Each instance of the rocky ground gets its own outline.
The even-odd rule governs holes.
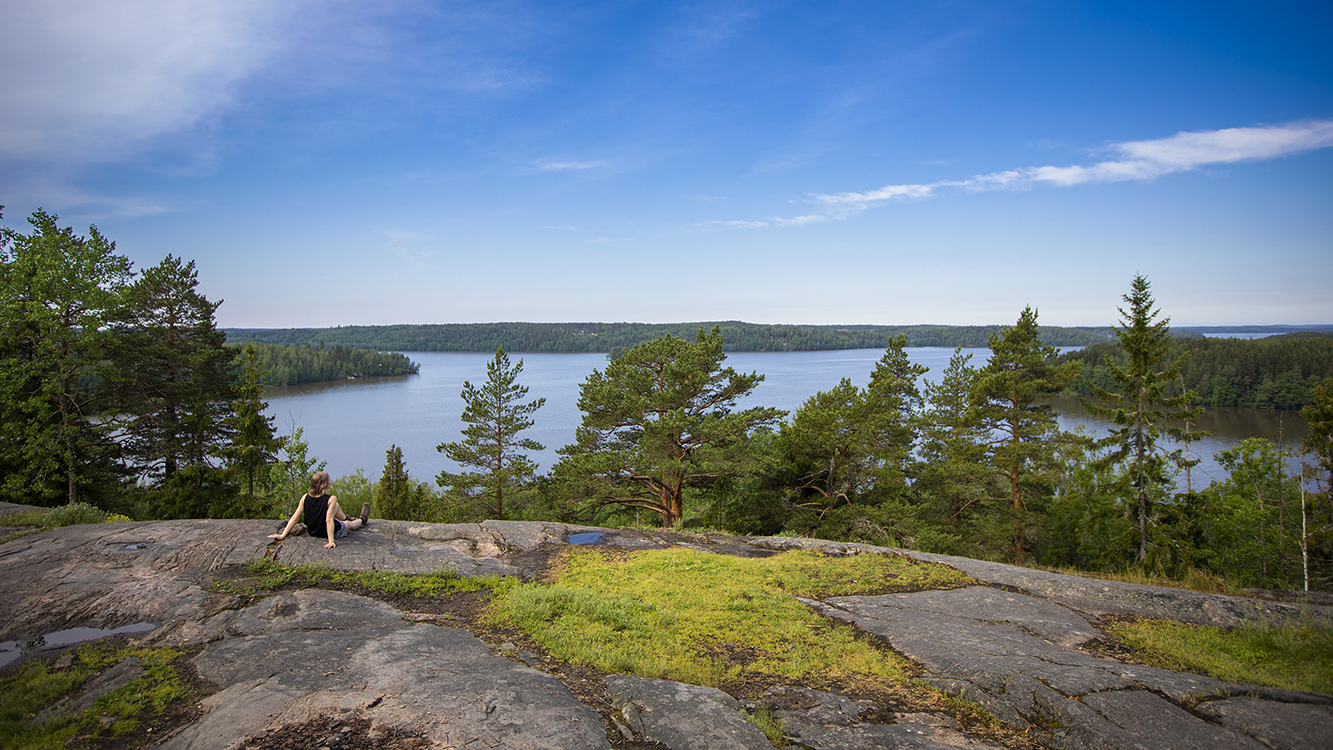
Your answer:
[[[1320,627],[1333,627],[1333,608],[1120,584],[944,556],[905,553],[958,568],[981,583],[961,589],[807,601],[817,611],[857,627],[920,664],[919,682],[979,704],[994,720],[922,686],[907,686],[897,695],[834,694],[799,685],[748,685],[734,692],[624,675],[609,675],[553,660],[520,635],[485,626],[477,619],[483,603],[474,593],[437,601],[292,586],[264,595],[229,593],[216,582],[238,578],[246,561],[269,556],[290,564],[319,563],[336,569],[422,572],[452,567],[465,575],[495,573],[533,580],[571,537],[613,551],[686,546],[713,553],[759,556],[794,547],[814,547],[831,554],[891,553],[880,548],[785,538],[754,539],[584,528],[551,523],[488,522],[480,525],[440,525],[377,521],[325,551],[319,541],[298,537],[270,544],[273,521],[171,521],[70,527],[20,537],[0,546],[0,590],[8,604],[0,639],[17,642],[72,627],[113,628],[147,622],[152,631],[120,637],[185,648],[198,690],[196,702],[132,741],[172,748],[553,748],[668,747],[677,750],[773,747],[742,712],[766,709],[782,720],[791,747],[819,749],[1002,747],[1117,748],[1327,748],[1333,735],[1333,697],[1230,683],[1109,658],[1100,618],[1132,614],[1220,625],[1308,618]],[[54,656],[49,650],[18,659]]]

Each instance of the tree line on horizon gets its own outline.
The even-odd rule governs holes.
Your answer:
[[[698,328],[719,327],[726,352],[816,351],[881,348],[891,337],[905,335],[908,347],[985,347],[989,337],[1003,327],[998,325],[976,326],[916,325],[904,326],[849,325],[845,326],[773,325],[725,321],[719,322],[664,324],[626,323],[491,323],[361,326],[284,329],[226,329],[229,341],[295,345],[334,345],[390,351],[492,352],[501,349],[511,353],[609,353],[615,356],[636,345],[668,335],[688,340]],[[1111,328],[1041,327],[1042,339],[1058,346],[1085,346],[1113,340]],[[1175,331],[1175,335],[1194,337],[1201,335],[1190,331]]]
[[[1104,440],[1060,430],[1047,398],[1078,383],[1087,365],[1045,342],[1034,310],[987,336],[988,360],[978,364],[959,348],[939,381],[922,387],[904,333],[890,339],[865,388],[845,380],[788,414],[768,407],[736,408],[764,377],[727,368],[723,329],[699,327],[690,338],[666,334],[628,347],[580,385],[581,424],[553,470],[539,477],[525,454],[545,448],[523,437],[542,407],[519,381],[523,367],[499,347],[479,384],[465,383],[462,438],[437,448],[462,468],[424,481],[411,477],[396,446],[389,446],[383,474],[374,481],[359,470],[334,482],[345,507],[367,500],[381,517],[420,521],[557,520],[604,526],[649,524],[759,535],[784,533],[1088,570],[1138,569],[1178,577],[1202,571],[1255,587],[1333,586],[1333,506],[1329,501],[1333,442],[1333,372],[1312,387],[1304,454],[1320,486],[1288,473],[1289,448],[1254,438],[1217,456],[1230,475],[1200,490],[1179,491],[1176,479],[1198,461],[1185,449],[1201,435],[1179,427],[1199,410],[1195,392],[1178,389],[1194,355],[1175,349],[1168,319],[1159,319],[1145,278],[1135,277],[1114,333],[1120,352],[1104,351],[1098,376],[1088,386],[1088,406],[1114,425]],[[82,238],[38,210],[29,233],[0,229],[0,498],[37,505],[85,502],[135,518],[284,517],[322,462],[310,454],[299,427],[280,437],[265,410],[260,347],[229,348],[213,320],[217,304],[199,294],[194,264],[172,256],[138,273],[94,227]]]

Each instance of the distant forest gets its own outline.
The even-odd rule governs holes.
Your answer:
[[[1312,403],[1312,390],[1316,384],[1333,374],[1333,333],[1303,332],[1250,340],[1225,338],[1174,340],[1162,363],[1169,363],[1188,352],[1181,373],[1181,381],[1166,395],[1178,395],[1182,388],[1195,391],[1199,404],[1207,406],[1249,406],[1264,409],[1299,409]],[[1071,388],[1079,394],[1091,394],[1093,385],[1113,391],[1111,379],[1103,360],[1107,356],[1120,367],[1128,360],[1118,343],[1105,343],[1062,355],[1061,361],[1077,360],[1083,363],[1082,376]]]
[[[768,325],[730,321],[718,322],[663,324],[621,323],[512,323],[358,326],[311,329],[226,329],[228,342],[341,346],[369,349],[403,351],[492,352],[502,347],[509,352],[614,353],[669,334],[692,342],[699,327],[709,330],[715,325],[720,326],[726,352],[780,352],[886,348],[890,337],[905,333],[908,346],[987,347],[988,337],[1006,326],[955,326],[933,325],[891,326],[852,325],[844,326]],[[1113,340],[1111,327],[1040,327],[1041,341],[1055,346],[1088,346]],[[1202,335],[1191,331],[1179,331],[1177,335],[1197,337]]]
[[[254,342],[258,364],[262,372],[261,383],[267,386],[282,386],[376,376],[416,374],[420,367],[404,355],[396,352],[383,352],[339,345],[327,347],[316,345],[287,345]],[[238,349],[243,345],[230,340],[228,344]]]

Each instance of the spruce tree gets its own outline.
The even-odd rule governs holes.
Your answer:
[[[1093,393],[1098,402],[1083,402],[1091,413],[1109,420],[1115,425],[1108,436],[1098,441],[1099,447],[1111,449],[1100,461],[1105,466],[1124,466],[1122,480],[1135,506],[1139,530],[1138,561],[1144,562],[1149,556],[1149,527],[1156,505],[1164,501],[1175,479],[1175,469],[1189,467],[1183,448],[1171,450],[1161,445],[1168,440],[1183,444],[1203,436],[1200,432],[1187,433],[1184,428],[1171,426],[1170,422],[1182,422],[1200,415],[1203,407],[1189,408],[1193,395],[1190,391],[1173,397],[1164,396],[1165,389],[1178,380],[1188,353],[1182,355],[1164,370],[1157,369],[1170,347],[1169,318],[1158,319],[1147,278],[1137,274],[1132,283],[1130,292],[1123,297],[1129,308],[1119,308],[1122,321],[1114,332],[1129,360],[1123,367],[1105,356],[1105,367],[1116,387],[1115,391],[1094,386]]]
[[[436,449],[460,466],[477,468],[481,471],[457,473],[440,472],[436,483],[468,498],[485,497],[490,505],[489,515],[497,519],[505,519],[507,514],[506,497],[511,497],[533,478],[535,466],[522,451],[542,451],[546,447],[533,440],[519,437],[520,433],[534,425],[531,415],[545,404],[544,397],[522,404],[529,389],[517,382],[523,368],[523,360],[511,366],[504,348],[499,348],[487,366],[487,381],[478,387],[465,380],[460,396],[466,404],[461,420],[469,425],[462,430],[463,441],[439,444]]]
[[[922,419],[920,476],[915,487],[934,512],[938,521],[950,525],[954,533],[961,533],[964,523],[964,510],[984,494],[990,474],[984,463],[987,436],[970,401],[979,372],[969,364],[972,355],[962,353],[961,347],[956,350],[938,382],[926,385],[927,405]]]
[[[404,464],[401,449],[395,444],[387,450],[385,467],[376,491],[378,514],[388,520],[409,520],[411,516],[410,502],[411,498],[411,481]]]
[[[272,417],[263,414],[268,405],[263,399],[263,373],[260,369],[254,344],[247,344],[240,361],[242,372],[233,409],[232,422],[233,435],[230,445],[222,451],[231,468],[244,478],[247,492],[252,505],[256,496],[256,479],[262,489],[268,489],[272,474],[271,467],[278,462],[278,452],[283,449],[286,439],[275,435]]]

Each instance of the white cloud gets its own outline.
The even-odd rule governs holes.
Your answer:
[[[797,217],[759,222],[734,221],[725,223],[735,226],[798,226],[833,219],[846,218],[888,201],[928,199],[950,190],[978,192],[1008,189],[1029,189],[1043,185],[1066,187],[1085,184],[1130,181],[1147,181],[1166,175],[1215,165],[1274,159],[1333,146],[1333,120],[1315,120],[1278,125],[1179,133],[1168,138],[1114,144],[1105,150],[1118,157],[1087,166],[1080,165],[1028,167],[975,176],[962,180],[943,180],[930,183],[887,185],[872,191],[813,195],[813,201],[826,207],[821,211]]]
[[[136,2],[109,2],[105,0],[28,0],[0,5],[0,111],[0,158],[75,163],[111,160],[157,136],[185,128],[231,104],[236,85],[265,64],[279,43],[273,31],[283,16],[300,11],[299,7],[253,0],[140,0]]]

